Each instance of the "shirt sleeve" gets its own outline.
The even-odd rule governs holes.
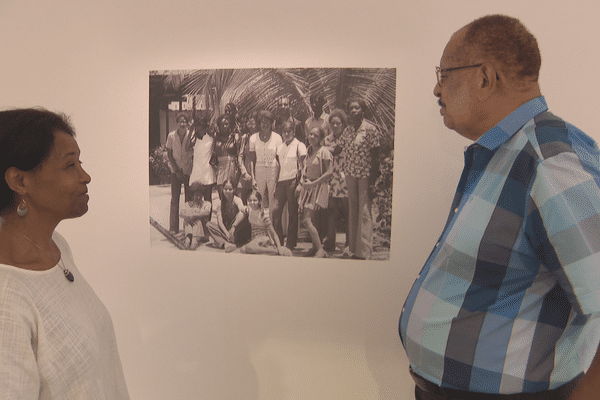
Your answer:
[[[545,160],[538,165],[536,177],[531,191],[532,203],[529,215],[529,237],[534,246],[534,251],[548,269],[557,276],[561,286],[565,291],[571,303],[579,313],[586,314],[600,312],[600,274],[597,269],[600,264],[600,190],[592,176],[585,171],[576,153],[566,151]]]
[[[22,289],[21,291],[18,282],[3,274],[0,278],[0,399],[4,400],[13,399],[39,399],[40,381],[34,348],[37,341],[35,313]]]
[[[254,152],[256,151],[255,147],[256,139],[256,134],[252,134],[249,139],[249,151]]]
[[[173,135],[169,134],[168,134],[165,146],[168,149],[173,149]]]
[[[369,143],[369,148],[373,149],[374,148],[380,147],[380,132],[374,127],[370,127],[369,131],[367,132],[367,136]]]
[[[307,149],[304,143],[300,142],[298,144],[298,153],[300,157],[308,155],[307,154]]]

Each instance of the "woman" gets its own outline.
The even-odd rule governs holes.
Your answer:
[[[374,186],[379,170],[379,157],[380,135],[377,129],[370,123],[364,120],[364,113],[367,108],[363,100],[350,100],[347,107],[350,121],[349,125],[344,131],[339,142],[346,155],[344,170],[348,191],[349,213],[349,250],[353,258],[362,259],[370,259],[372,255],[373,231],[373,224],[371,211],[374,192]]]
[[[272,132],[273,116],[271,112],[267,110],[261,110],[258,116],[259,126],[259,132],[251,136],[249,143],[250,157],[252,165],[251,172],[253,180],[253,186],[256,187],[261,194],[263,201],[263,207],[272,209],[277,181],[279,173],[279,164],[277,158],[277,150],[281,146],[282,142],[281,136],[275,132]]]
[[[307,152],[306,146],[294,137],[295,133],[295,126],[293,120],[286,120],[282,126],[283,142],[278,151],[278,158],[281,166],[275,192],[275,196],[272,215],[273,225],[282,244],[284,237],[282,219],[284,207],[287,203],[288,209],[287,241],[286,247],[291,250],[295,248],[297,243],[298,229],[298,202],[295,191]]]
[[[314,224],[315,212],[320,209],[325,209],[328,207],[329,189],[328,181],[330,180],[333,169],[333,157],[330,151],[322,145],[323,140],[325,136],[325,129],[321,126],[316,126],[310,130],[307,138],[309,142],[309,146],[307,150],[308,155],[305,164],[301,180],[299,199],[299,207],[302,212],[302,221],[309,233],[313,246],[307,255],[319,258],[327,257],[327,254],[322,245],[318,231]]]
[[[257,126],[257,112],[252,112],[247,118],[244,131],[240,141],[240,149],[238,155],[238,165],[240,169],[240,179],[238,183],[238,195],[242,200],[245,205],[247,203],[247,199],[253,188],[252,181],[252,176],[250,175],[251,167],[251,163],[249,145],[249,138],[258,131]]]
[[[234,183],[228,179],[223,185],[220,206],[216,207],[216,211],[217,223],[211,220],[207,224],[208,231],[216,247],[221,249],[224,248],[226,252],[230,252],[249,241],[250,237],[249,226],[244,214],[245,208],[240,198],[234,195]]]
[[[92,178],[82,169],[74,130],[65,117],[42,109],[21,109],[0,112],[0,161],[2,177],[0,181],[0,215],[2,222],[0,229],[0,392],[3,398],[26,399],[129,399],[118,352],[112,322],[106,309],[76,267],[68,243],[54,229],[63,220],[82,216],[88,209],[87,187]]]
[[[228,114],[224,114],[217,119],[218,130],[213,143],[213,155],[216,161],[216,186],[220,196],[224,182],[229,179],[233,181],[237,182],[239,173],[238,162],[238,155],[240,143],[238,134],[232,133],[233,125],[233,118]]]
[[[343,150],[338,145],[342,134],[348,123],[347,115],[342,109],[334,109],[329,116],[329,124],[331,132],[324,140],[324,145],[333,153],[333,171],[330,183],[331,188],[327,216],[327,235],[324,241],[324,249],[329,252],[335,250],[336,237],[338,222],[342,221],[344,226],[345,242],[344,256],[349,256],[348,219],[348,191],[345,176],[343,170],[345,154]]]
[[[271,222],[268,210],[262,207],[262,196],[257,190],[253,190],[248,199],[248,204],[246,210],[251,228],[251,241],[240,248],[240,253],[253,254],[268,254],[289,256],[293,255],[290,250],[282,246]]]

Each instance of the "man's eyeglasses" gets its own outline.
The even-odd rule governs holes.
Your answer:
[[[437,82],[441,87],[443,83],[443,79],[442,74],[456,70],[459,70],[469,68],[479,67],[483,65],[483,63],[479,64],[457,67],[445,68],[435,67]]]

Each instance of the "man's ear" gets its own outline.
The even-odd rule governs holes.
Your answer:
[[[26,173],[23,171],[15,167],[11,167],[6,170],[5,175],[5,179],[10,189],[17,193],[21,195],[25,194],[26,191],[27,181]]]
[[[479,72],[479,86],[477,89],[477,95],[480,100],[484,100],[491,96],[498,88],[503,78],[501,71],[500,71],[492,65],[486,63],[481,66]]]

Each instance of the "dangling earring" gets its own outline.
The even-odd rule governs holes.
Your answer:
[[[22,218],[26,216],[28,210],[24,199],[22,199],[22,202],[18,205],[17,210],[17,214]]]

